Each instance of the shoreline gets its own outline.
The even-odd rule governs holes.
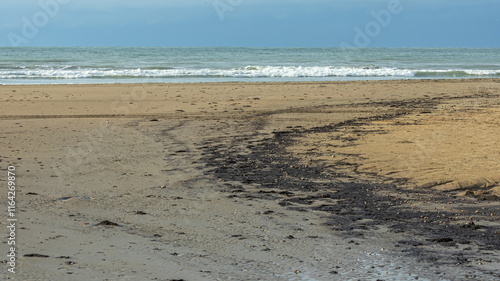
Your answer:
[[[428,144],[453,142],[453,147],[469,149],[468,136],[457,129],[480,128],[476,135],[491,135],[492,139],[474,138],[493,156],[496,151],[495,109],[500,108],[500,79],[410,80],[256,83],[138,84],[27,86],[0,86],[0,121],[2,125],[0,159],[1,169],[14,164],[18,170],[19,231],[18,275],[9,275],[5,263],[0,276],[7,278],[69,280],[76,278],[125,280],[162,278],[190,280],[267,279],[280,280],[322,280],[363,278],[393,280],[418,277],[422,280],[453,280],[472,277],[484,280],[494,280],[500,276],[498,198],[473,193],[482,190],[478,187],[463,195],[402,181],[396,169],[409,170],[407,166],[388,167],[383,164],[396,162],[372,153],[405,145],[397,154],[403,160],[414,156],[408,146],[414,143],[430,158],[420,157],[411,167],[416,179],[429,160],[442,158],[433,152],[441,151],[452,160],[438,165],[454,168],[452,159],[462,161],[448,144],[430,151]],[[444,142],[421,133],[420,128],[438,132]],[[468,156],[471,166],[495,164]],[[451,127],[449,138],[443,128],[457,120],[463,123]],[[409,132],[401,139],[397,132]],[[472,151],[472,156],[484,153]]]
[[[395,81],[393,82],[410,81],[432,81],[436,82],[453,81],[472,82],[482,80],[500,80],[500,78],[496,77],[458,78],[451,77],[447,78],[424,78],[410,77],[386,79],[387,78],[367,79],[363,79],[363,77],[359,77],[359,79],[353,80],[328,80],[306,81],[297,81],[293,80],[289,81],[221,81],[199,82],[135,82],[137,83],[127,82],[119,83],[121,82],[91,83],[68,83],[50,84],[46,83],[32,84],[0,84],[0,87],[9,86],[100,86],[109,85],[113,86],[139,85],[143,85],[184,84],[190,85],[197,84],[219,84],[232,83],[255,84],[275,84],[298,83],[296,84],[305,83],[334,83],[341,82],[339,83],[362,82],[388,82]]]

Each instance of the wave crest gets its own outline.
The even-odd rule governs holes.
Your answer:
[[[372,67],[345,67],[323,66],[254,66],[250,65],[242,68],[224,69],[186,69],[162,68],[158,67],[141,69],[129,69],[95,68],[68,66],[58,68],[46,67],[42,66],[11,69],[0,69],[0,79],[82,79],[89,78],[93,79],[106,78],[166,78],[189,77],[210,77],[214,78],[218,77],[239,78],[279,78],[324,77],[438,77],[500,76],[500,70],[456,70],[452,69],[444,70],[434,70],[430,69],[422,70],[418,70],[371,66]]]

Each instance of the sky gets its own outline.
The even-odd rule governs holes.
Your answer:
[[[0,2],[0,46],[155,46],[178,47],[215,47],[219,46],[250,47],[337,47],[341,46],[360,47],[500,47],[500,0],[125,0],[18,0]]]

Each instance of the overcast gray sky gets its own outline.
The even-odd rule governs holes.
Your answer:
[[[358,46],[363,47],[500,47],[500,0],[204,0],[18,0],[0,2],[0,46],[220,46],[316,47]]]

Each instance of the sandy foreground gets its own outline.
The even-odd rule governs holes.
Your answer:
[[[500,80],[436,80],[282,83],[139,84],[31,86],[0,86],[0,165],[4,212],[0,264],[0,277],[5,280],[467,280],[498,280],[500,276]],[[15,239],[9,240],[8,193],[8,166],[15,166]],[[11,240],[15,240],[15,273],[10,272],[9,256]]]

